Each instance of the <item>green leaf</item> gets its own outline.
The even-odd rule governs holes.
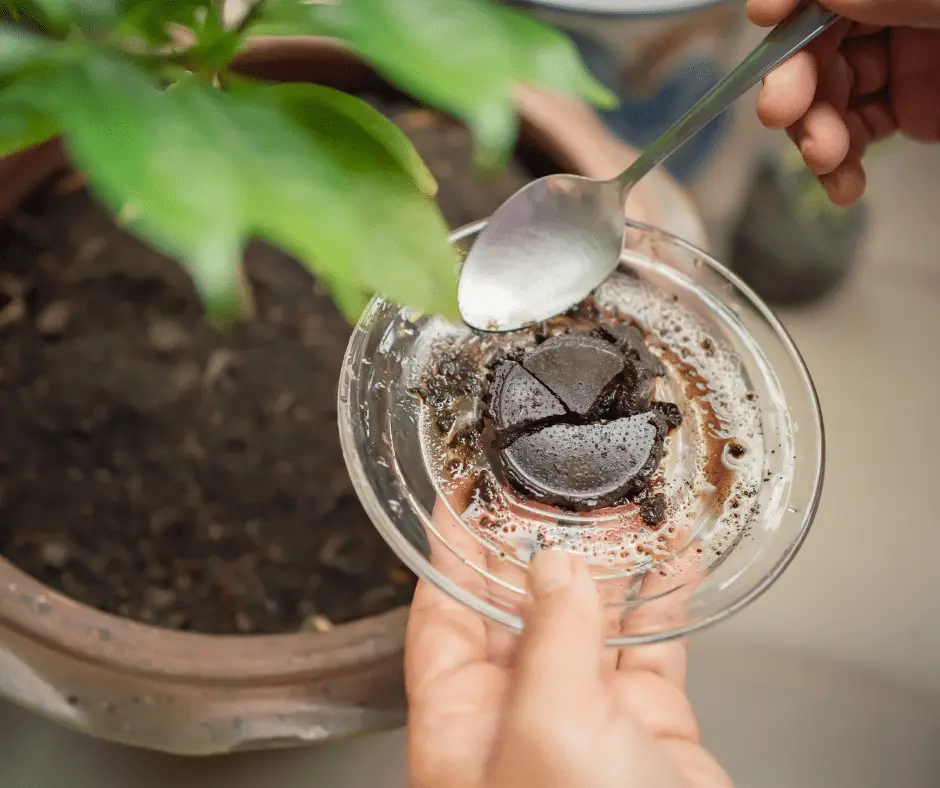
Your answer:
[[[340,112],[331,113],[328,103],[318,111],[331,122],[300,125],[292,117],[298,104],[316,105],[317,91],[299,97],[304,86],[273,86],[237,81],[234,93],[226,93],[194,80],[160,91],[147,73],[125,60],[94,52],[68,66],[37,70],[15,85],[8,100],[26,103],[57,121],[64,130],[71,154],[99,195],[135,233],[185,262],[211,310],[222,312],[235,302],[235,273],[244,241],[253,235],[274,242],[309,264],[347,310],[359,308],[365,295],[377,292],[427,311],[456,315],[456,264],[445,225],[435,207],[382,144]]]
[[[28,18],[37,18],[59,28],[73,24],[86,27],[98,27],[106,25],[116,20],[122,11],[122,4],[120,0],[20,0],[12,4],[15,10],[19,11]]]
[[[59,54],[59,45],[53,41],[8,24],[0,23],[0,156],[8,154],[37,144],[55,135],[58,130],[54,122],[31,105],[9,100],[9,83],[16,80],[17,72],[43,63]]]
[[[259,196],[257,230],[266,238],[277,240],[304,260],[343,260],[342,264],[329,266],[326,284],[341,295],[340,302],[356,292],[349,284],[356,283],[360,308],[363,295],[375,293],[429,312],[456,318],[456,255],[448,241],[448,229],[432,200],[418,188],[412,174],[402,168],[401,149],[391,152],[387,142],[376,141],[374,125],[361,126],[355,121],[360,115],[349,114],[351,102],[336,102],[335,92],[304,84],[270,85],[238,81],[233,84],[234,97],[247,101],[241,107],[260,114],[272,113],[288,121],[284,125],[301,131],[309,151],[298,174],[301,155],[269,155],[269,133],[253,131],[266,153],[259,157],[258,168],[268,168],[267,183],[295,210],[280,210],[274,200]],[[309,120],[301,127],[290,123],[300,106]],[[308,122],[318,115],[320,122]],[[341,103],[346,111],[335,109]]]
[[[31,107],[5,101],[4,93],[0,92],[0,157],[41,143],[59,133],[59,127],[49,118]]]
[[[531,84],[568,95],[582,97],[600,106],[615,106],[616,98],[587,72],[571,40],[523,12],[482,0],[410,0],[401,3],[384,0],[344,0],[334,3],[305,4],[292,0],[270,0],[260,24],[274,26],[282,32],[328,35],[343,39],[390,80],[420,100],[460,117],[474,132],[482,163],[491,165],[506,161],[517,136],[517,118],[512,94],[515,84]]]
[[[234,56],[243,43],[245,36],[244,31],[227,29],[222,18],[221,3],[209,5],[202,17],[193,28],[196,38],[196,44],[188,51],[193,60],[203,72],[211,73],[224,67]]]
[[[251,28],[252,33],[258,35],[284,36],[299,34],[318,34],[310,31],[315,22],[311,17],[309,6],[304,0],[266,0],[261,12]]]
[[[332,126],[335,133],[341,133],[342,127],[352,123],[371,136],[414,182],[420,190],[429,196],[434,196],[437,190],[437,182],[404,132],[387,118],[364,101],[344,92],[327,87],[309,84],[279,85],[276,92],[280,105],[296,123],[313,132]]]
[[[47,56],[53,53],[55,49],[55,44],[47,39],[24,30],[14,25],[0,22],[0,78],[13,74],[21,68]]]
[[[163,3],[152,0],[123,0],[125,9],[121,17],[111,29],[111,40],[119,48],[125,48],[126,37],[138,37],[156,48],[173,44],[173,62],[204,75],[214,74],[229,63],[244,43],[247,33],[240,23],[234,26],[226,26],[221,2],[199,2],[191,0],[175,0]],[[180,51],[178,38],[174,36],[173,28],[186,28],[192,36],[193,42]],[[153,65],[159,65],[160,57],[151,53]],[[250,5],[248,15],[249,20],[255,17]]]

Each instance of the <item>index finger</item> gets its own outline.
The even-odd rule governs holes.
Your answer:
[[[800,4],[801,0],[747,0],[747,15],[751,22],[757,25],[766,27],[776,25],[789,15]]]
[[[687,623],[687,605],[705,573],[698,547],[700,543],[696,540],[684,548],[682,556],[675,557],[665,575],[656,570],[647,573],[639,590],[638,599],[645,601],[625,618],[622,628],[623,634],[652,632],[658,630],[680,628]],[[617,671],[629,673],[643,671],[659,675],[681,690],[685,690],[687,662],[687,642],[685,637],[652,644],[620,649]]]
[[[445,675],[487,659],[487,636],[484,618],[428,581],[421,580],[417,587],[409,616],[406,634],[405,669],[406,688],[409,700],[419,695],[425,687]],[[463,588],[483,588],[484,578],[456,553],[466,556],[478,554],[482,557],[483,547],[455,518],[444,501],[438,499],[432,511],[431,522],[434,530],[428,533],[431,550],[431,565],[445,578]]]

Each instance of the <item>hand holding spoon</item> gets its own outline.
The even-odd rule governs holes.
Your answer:
[[[458,290],[458,304],[462,317],[471,327],[485,331],[516,331],[565,312],[590,294],[618,266],[624,241],[624,208],[627,195],[633,186],[776,67],[828,29],[840,17],[812,2],[805,2],[769,33],[766,39],[677,122],[646,149],[632,165],[615,178],[605,181],[565,174],[552,175],[533,181],[503,203],[477,238],[462,267]]]

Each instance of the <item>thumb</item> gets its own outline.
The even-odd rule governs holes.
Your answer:
[[[553,708],[583,701],[583,692],[599,684],[603,644],[604,624],[600,600],[595,583],[584,560],[562,551],[546,550],[535,555],[530,563],[529,576],[531,602],[518,659],[518,674],[516,688],[519,698],[537,699]]]

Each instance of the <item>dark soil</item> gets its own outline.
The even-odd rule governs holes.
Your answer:
[[[336,427],[335,386],[350,329],[323,291],[300,265],[270,246],[254,243],[247,252],[247,271],[255,290],[257,318],[223,332],[207,323],[192,285],[180,267],[119,230],[70,175],[39,192],[0,233],[0,553],[22,569],[69,596],[123,616],[172,628],[218,633],[272,633],[308,627],[320,630],[409,602],[415,580],[380,539],[357,501],[342,459]],[[470,141],[466,130],[424,110],[375,101],[404,127],[440,181],[439,203],[453,226],[486,216],[530,177],[518,162],[496,181],[484,182],[470,172]]]

